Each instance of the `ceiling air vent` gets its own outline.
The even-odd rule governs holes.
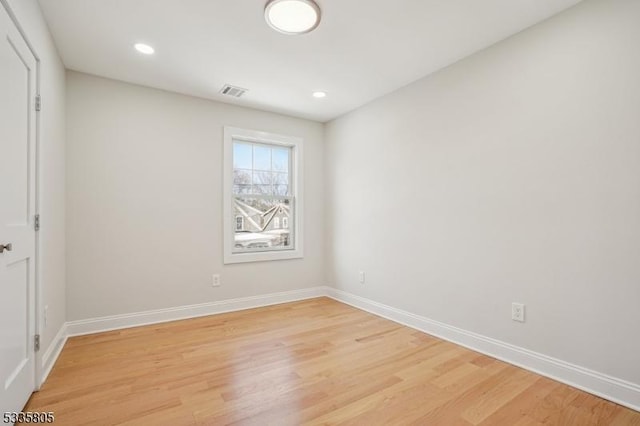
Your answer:
[[[247,89],[245,89],[237,87],[227,84],[225,84],[220,91],[221,94],[237,98],[239,98],[244,95],[247,91]]]

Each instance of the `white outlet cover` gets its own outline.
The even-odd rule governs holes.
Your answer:
[[[219,274],[213,274],[212,279],[212,286],[215,287],[219,287],[221,284],[221,279]]]
[[[512,303],[512,320],[520,322],[525,322],[525,305],[521,303]]]
[[[359,271],[359,282],[363,284],[364,284],[365,280],[365,275],[364,271]]]

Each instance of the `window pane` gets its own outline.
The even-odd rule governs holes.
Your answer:
[[[273,183],[276,184],[288,185],[289,183],[289,175],[285,173],[273,173]]]
[[[273,195],[273,186],[269,184],[270,185],[253,185],[252,188],[252,193],[256,195]]]
[[[274,185],[273,187],[274,195],[284,196],[289,195],[289,186],[287,185]]]
[[[262,171],[254,171],[253,174],[253,184],[271,184],[272,182],[272,175],[270,172]]]
[[[233,190],[235,195],[236,194],[251,194],[252,190],[252,186],[250,185],[234,185]]]
[[[233,147],[233,165],[234,169],[238,168],[245,169],[252,169],[252,145],[245,143],[234,142]]]
[[[292,200],[260,199],[248,197],[235,197],[234,202],[234,214],[236,218],[234,225],[234,252],[263,251],[293,248],[293,238],[291,224],[293,209]],[[243,230],[238,229],[239,217],[242,217]]]
[[[271,148],[263,146],[257,145],[253,145],[253,170],[262,170],[271,171]]]
[[[288,172],[289,166],[289,159],[290,149],[286,148],[272,148],[273,168],[274,171],[284,172]]]
[[[234,184],[250,184],[252,179],[251,177],[252,175],[250,170],[234,169],[233,174],[234,172]]]
[[[241,194],[250,193],[251,189],[252,175],[250,170],[234,169],[234,184],[233,188],[234,194]]]

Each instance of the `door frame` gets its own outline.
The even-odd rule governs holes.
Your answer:
[[[35,263],[34,267],[35,273],[34,280],[35,296],[35,306],[31,307],[35,310],[34,315],[34,330],[37,335],[42,335],[43,330],[42,317],[44,311],[41,284],[41,268],[40,255],[41,239],[40,232],[35,231],[35,249],[34,253]],[[20,23],[8,0],[0,0],[0,4],[4,7],[10,19],[16,27],[34,58],[36,63],[35,82],[35,95],[40,97],[41,91],[41,62],[40,57]],[[40,155],[41,151],[40,147],[41,139],[41,116],[40,111],[34,111],[35,123],[35,208],[34,214],[40,214],[41,196],[41,162]],[[42,384],[42,376],[43,372],[42,359],[44,348],[40,347],[40,350],[34,352],[34,363],[35,391],[39,390]]]

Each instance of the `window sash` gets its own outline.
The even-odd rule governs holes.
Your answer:
[[[288,231],[289,245],[262,247],[243,247],[239,248],[236,246],[235,235],[238,232],[234,226],[233,237],[234,238],[232,252],[233,254],[250,253],[265,253],[279,251],[292,251],[296,250],[296,229],[294,225],[296,214],[295,197],[282,197],[243,195],[234,195],[233,198],[234,204],[236,200],[244,200],[252,198],[261,199],[266,199],[270,200],[275,199],[284,201],[285,200],[289,201],[288,205],[290,213],[287,218],[288,226],[287,228],[278,228],[281,230],[283,229]],[[247,221],[243,216],[244,227],[245,231],[247,227]],[[259,234],[266,231],[256,232]],[[239,217],[235,214],[234,212],[234,217]],[[272,219],[275,219],[275,214]]]
[[[286,193],[282,196],[290,196],[294,194],[293,180],[294,152],[294,148],[286,145],[256,142],[234,137],[232,140],[232,154],[233,184],[232,193],[239,195],[248,195],[261,194],[263,190],[268,193],[263,195],[269,195],[279,193],[286,189]],[[241,145],[247,147],[251,150],[250,168],[240,166],[236,167],[240,162],[235,161],[236,147]],[[255,168],[255,146],[269,150],[269,168]],[[274,167],[274,150],[287,151],[287,162],[286,171],[280,170]],[[239,176],[247,176],[248,182],[241,183],[242,179],[236,182],[236,174]],[[256,176],[263,175],[268,178],[266,183],[260,183],[262,179],[256,179]],[[287,179],[281,180],[284,175]],[[243,166],[248,165],[243,162]],[[241,192],[244,190],[248,192]]]

